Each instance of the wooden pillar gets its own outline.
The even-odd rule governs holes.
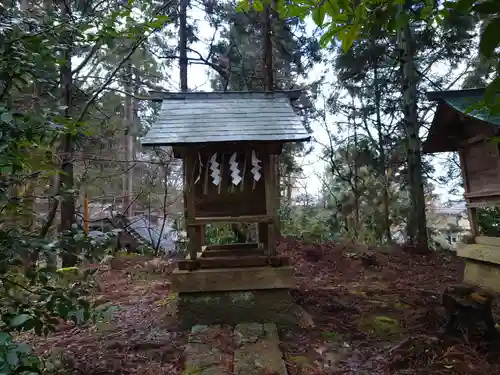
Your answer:
[[[266,223],[258,223],[258,239],[259,243],[262,243],[265,249],[268,249],[268,224]]]
[[[458,152],[459,152],[460,164],[462,176],[464,183],[464,188],[468,217],[471,229],[471,234],[474,238],[479,235],[479,226],[478,221],[477,208],[473,207],[469,207],[469,200],[466,194],[470,192],[470,184],[468,178],[466,162],[465,157],[465,147],[461,147]]]
[[[201,249],[201,226],[192,226],[191,221],[196,217],[195,206],[195,188],[193,185],[193,173],[195,166],[195,159],[191,153],[187,153],[184,159],[184,202],[186,226],[188,241],[187,246],[191,261],[197,259],[197,254]]]
[[[276,205],[275,209],[276,213],[275,218],[276,218],[275,225],[276,239],[277,238],[281,236],[281,225],[280,218],[278,214],[278,211],[281,205],[281,201],[280,178],[280,168],[279,155],[271,155],[271,159],[273,164],[274,164],[276,172],[275,178],[277,195],[276,200]]]
[[[264,160],[265,199],[266,201],[266,214],[271,217],[271,223],[267,224],[267,248],[269,256],[276,256],[276,234],[277,212],[277,190],[276,186],[277,180],[275,156],[269,153]]]
[[[200,246],[203,246],[207,244],[206,241],[206,225],[201,225],[200,228]]]
[[[89,208],[88,195],[86,191],[84,194],[84,198],[83,207],[84,205],[83,222],[84,231],[87,235],[89,232]]]

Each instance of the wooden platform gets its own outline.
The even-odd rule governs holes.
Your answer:
[[[475,243],[460,246],[457,250],[457,255],[465,259],[464,282],[476,286],[494,293],[500,293],[500,238],[492,237],[479,236],[475,238]]]
[[[185,259],[178,262],[178,266],[179,270],[188,271],[193,271],[199,269],[214,269],[244,267],[253,267],[274,266],[272,267],[290,266],[289,258],[282,256],[269,256],[265,254],[265,250],[256,243],[243,243],[241,244],[231,244],[209,245],[203,247],[201,253],[198,253],[196,259],[192,260],[189,255]]]
[[[201,292],[224,291],[238,291],[268,289],[287,288],[291,288],[295,287],[293,267],[289,266],[276,267],[266,266],[259,267],[244,267],[222,268],[199,269],[192,271],[176,269],[171,275],[171,288],[174,293],[190,293]]]
[[[254,255],[261,256],[265,255],[265,250],[256,243],[243,243],[239,244],[225,244],[209,245],[205,246],[202,250],[201,257],[220,257],[231,256],[229,257],[238,256],[250,256]]]
[[[274,256],[270,257],[262,255],[252,255],[234,256],[230,257],[226,256],[205,256],[201,255],[198,259],[193,261],[188,259],[179,261],[178,266],[179,270],[193,271],[199,269],[219,269],[245,267],[253,267],[272,266],[274,267],[289,266],[290,264],[289,258],[281,256]]]

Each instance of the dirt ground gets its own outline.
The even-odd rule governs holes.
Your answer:
[[[280,240],[279,251],[291,257],[295,266],[298,288],[292,292],[294,299],[312,316],[315,326],[280,332],[289,375],[352,374],[360,375],[419,374],[500,374],[500,343],[488,343],[476,335],[465,334],[452,338],[441,333],[446,319],[440,304],[441,294],[447,285],[461,280],[462,263],[449,253],[434,253],[430,255],[419,255],[403,249],[384,251],[351,245],[329,244],[313,245],[290,239]],[[118,307],[110,320],[86,327],[63,326],[47,339],[36,339],[34,343],[39,352],[52,357],[64,374],[139,374],[143,375],[180,374],[182,366],[182,352],[186,342],[186,332],[180,331],[176,325],[169,293],[168,273],[171,267],[142,257],[125,257],[115,259],[110,269],[102,271],[100,275],[102,290],[100,297]]]

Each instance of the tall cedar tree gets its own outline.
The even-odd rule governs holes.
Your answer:
[[[262,23],[264,15],[254,11],[244,12],[237,12],[231,3],[209,8],[209,18],[213,26],[221,28],[221,40],[212,46],[213,63],[218,64],[224,74],[219,74],[212,79],[212,86],[214,90],[223,91],[227,90],[236,91],[261,91],[266,87],[264,69],[262,48],[264,40]],[[282,20],[275,16],[271,16],[273,81],[275,90],[305,89],[305,94],[296,107],[297,112],[302,118],[306,126],[314,114],[312,100],[315,94],[313,88],[305,86],[299,82],[299,78],[305,78],[307,73],[314,64],[321,61],[320,47],[316,38],[305,36],[305,24],[298,19]],[[280,175],[282,185],[290,190],[289,180],[301,170],[296,157],[306,152],[306,146],[300,145],[285,145],[284,151],[280,159]]]
[[[402,106],[397,105],[402,100],[401,81],[404,73],[400,68],[400,46],[396,35],[368,29],[366,38],[354,42],[352,48],[345,52],[339,48],[335,64],[339,80],[344,87],[356,92],[360,106],[351,110],[362,114],[364,120],[362,124],[363,130],[370,136],[377,155],[377,171],[384,181],[388,181],[388,171],[403,160],[401,137],[409,139],[408,127],[404,125],[405,114]],[[451,74],[431,74],[437,64],[442,63],[454,68],[468,56],[473,44],[474,28],[477,20],[473,17],[457,15],[448,19],[439,27],[422,24],[411,25],[411,41],[413,69],[412,77],[415,81],[417,92],[411,95],[411,103],[417,103],[418,120],[416,129],[411,130],[416,133],[419,144],[420,128],[425,124],[427,109],[422,103],[426,91],[445,88],[454,83],[455,76]],[[406,189],[410,189],[411,196],[425,196],[426,178],[431,170],[429,163],[421,158],[419,145],[412,147],[407,143],[406,152],[412,151],[414,158],[407,159],[407,164],[402,172],[406,177]],[[410,212],[408,220],[408,234],[413,241],[417,241],[417,233],[426,231],[425,210],[425,200],[411,198],[414,208]],[[390,223],[387,196],[384,192],[385,198],[384,224],[386,228],[386,237],[390,239]],[[415,179],[415,175],[423,176],[423,183],[417,183],[421,178]]]

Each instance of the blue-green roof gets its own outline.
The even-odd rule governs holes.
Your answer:
[[[481,107],[481,103],[484,99],[484,89],[472,89],[468,90],[446,91],[426,93],[429,100],[438,102],[438,106],[427,138],[423,145],[423,153],[449,152],[458,150],[459,135],[460,123],[465,119],[469,118],[496,126],[500,126],[500,115],[492,115],[487,108]],[[466,127],[474,127],[474,124],[469,121]]]
[[[471,117],[479,120],[491,123],[496,125],[500,125],[500,115],[491,115],[487,109],[483,108],[479,109],[475,109],[482,99],[482,96],[475,96],[461,97],[457,96],[457,97],[442,98],[443,102],[444,101],[454,109]]]

